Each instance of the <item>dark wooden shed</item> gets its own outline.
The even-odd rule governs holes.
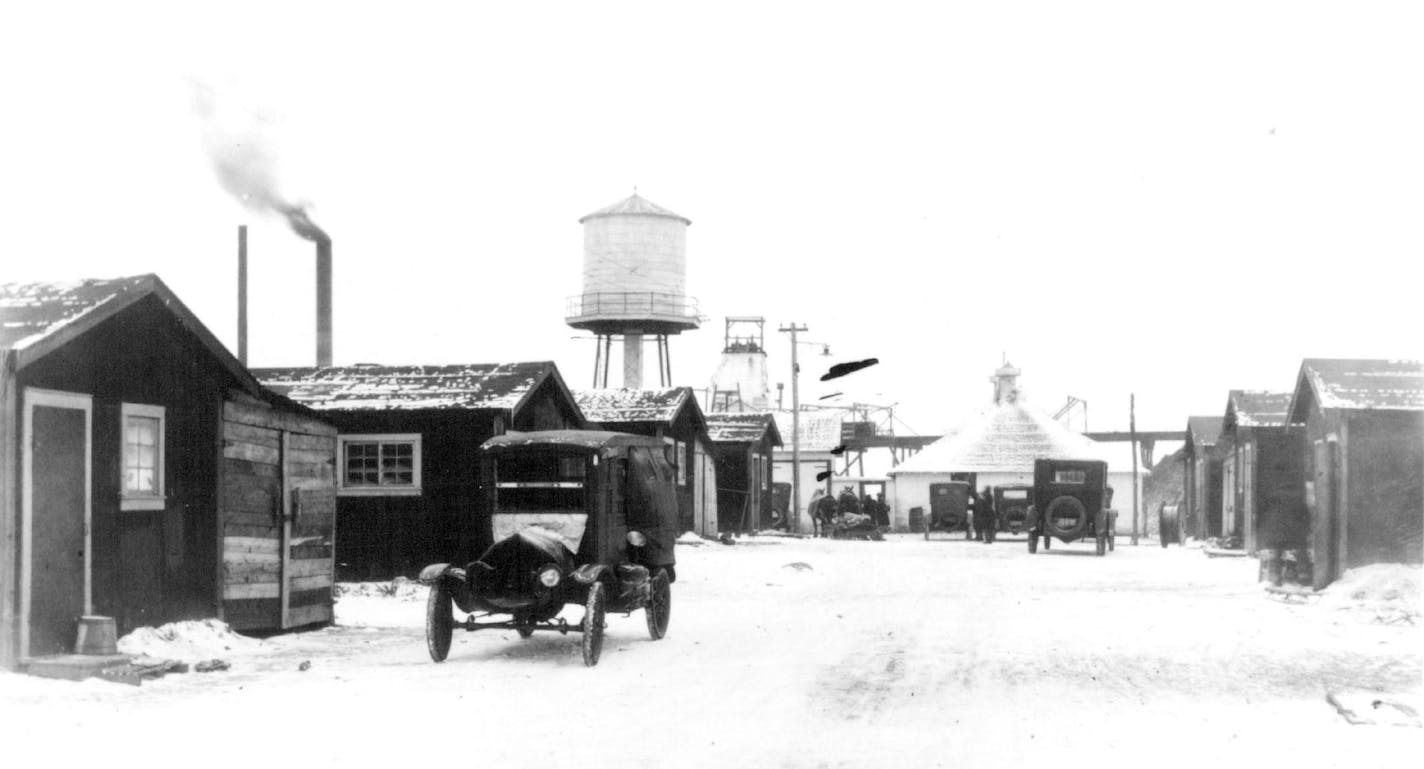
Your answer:
[[[707,535],[716,534],[716,481],[715,464],[709,446],[706,419],[692,389],[688,386],[654,390],[604,389],[579,391],[576,395],[581,410],[589,421],[607,430],[665,438],[673,442],[677,459],[677,484],[681,530]]]
[[[361,365],[344,367],[256,369],[255,374],[267,386],[315,410],[338,428],[337,519],[337,570],[341,580],[384,580],[399,576],[415,577],[421,567],[436,562],[468,562],[492,543],[489,515],[479,488],[478,448],[486,439],[510,431],[586,428],[587,423],[552,361],[428,366]]]
[[[114,616],[120,633],[145,625],[217,615],[240,629],[272,630],[332,620],[335,429],[301,407],[263,388],[157,277],[0,286],[0,557],[0,664],[14,668],[27,660],[72,651],[79,615]]]
[[[1189,535],[1201,539],[1222,536],[1222,459],[1216,445],[1221,431],[1222,418],[1210,416],[1193,416],[1189,418],[1183,450],[1185,458],[1184,495],[1186,518],[1185,530]]]
[[[1315,587],[1323,587],[1349,569],[1374,563],[1421,563],[1424,559],[1424,364],[1414,360],[1304,359],[1288,410],[1290,424],[1304,426],[1305,496],[1310,515],[1310,542]]]
[[[725,532],[750,532],[770,525],[770,514],[774,500],[772,485],[772,460],[774,448],[783,444],[771,413],[707,413],[708,434],[716,464],[718,519],[719,530]]]
[[[1305,547],[1308,529],[1304,493],[1304,429],[1286,424],[1291,392],[1232,390],[1229,394],[1220,441],[1226,452],[1224,459],[1224,506],[1230,512],[1224,516],[1227,530],[1243,539],[1245,550],[1253,553],[1260,549],[1277,550],[1297,550]]]

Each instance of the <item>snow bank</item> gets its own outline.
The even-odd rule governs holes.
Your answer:
[[[701,545],[705,544],[709,541],[692,531],[687,531],[677,538],[676,543],[684,545]]]
[[[1332,609],[1350,612],[1359,620],[1381,624],[1416,624],[1421,615],[1421,579],[1424,575],[1424,567],[1398,564],[1374,564],[1349,570],[1338,580],[1323,590],[1321,605]]]
[[[240,635],[232,630],[228,624],[216,619],[207,619],[171,623],[156,627],[141,627],[120,638],[117,643],[118,651],[125,654],[148,656],[167,659],[190,660],[210,659],[238,653],[261,651],[266,643],[261,640]]]

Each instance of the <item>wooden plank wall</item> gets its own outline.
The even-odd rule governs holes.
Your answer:
[[[236,629],[278,629],[332,620],[333,605],[336,432],[329,425],[256,402],[225,402],[223,418],[223,457],[220,517],[222,524],[222,602],[224,619]]]
[[[17,661],[18,649],[18,589],[17,584],[19,550],[17,537],[19,510],[18,476],[19,420],[18,398],[13,370],[14,352],[0,349],[0,668],[13,668]]]

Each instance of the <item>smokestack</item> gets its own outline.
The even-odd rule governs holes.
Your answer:
[[[316,327],[317,333],[316,364],[319,368],[332,366],[332,264],[331,260],[332,244],[330,237],[311,220],[303,208],[296,206],[283,206],[278,209],[287,219],[293,231],[301,237],[316,244]]]
[[[240,363],[247,366],[247,225],[238,225],[238,284],[237,288],[238,316],[238,358]]]
[[[330,238],[324,236],[316,242],[316,325],[317,329],[316,358],[318,367],[330,367],[332,363],[332,243]]]

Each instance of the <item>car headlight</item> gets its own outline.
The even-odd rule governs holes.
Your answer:
[[[636,531],[629,531],[626,538],[629,544],[634,547],[643,547],[647,541],[646,536],[640,532]]]
[[[538,579],[541,585],[548,588],[552,588],[559,584],[561,577],[560,570],[556,567],[551,565],[543,568],[538,574]]]

